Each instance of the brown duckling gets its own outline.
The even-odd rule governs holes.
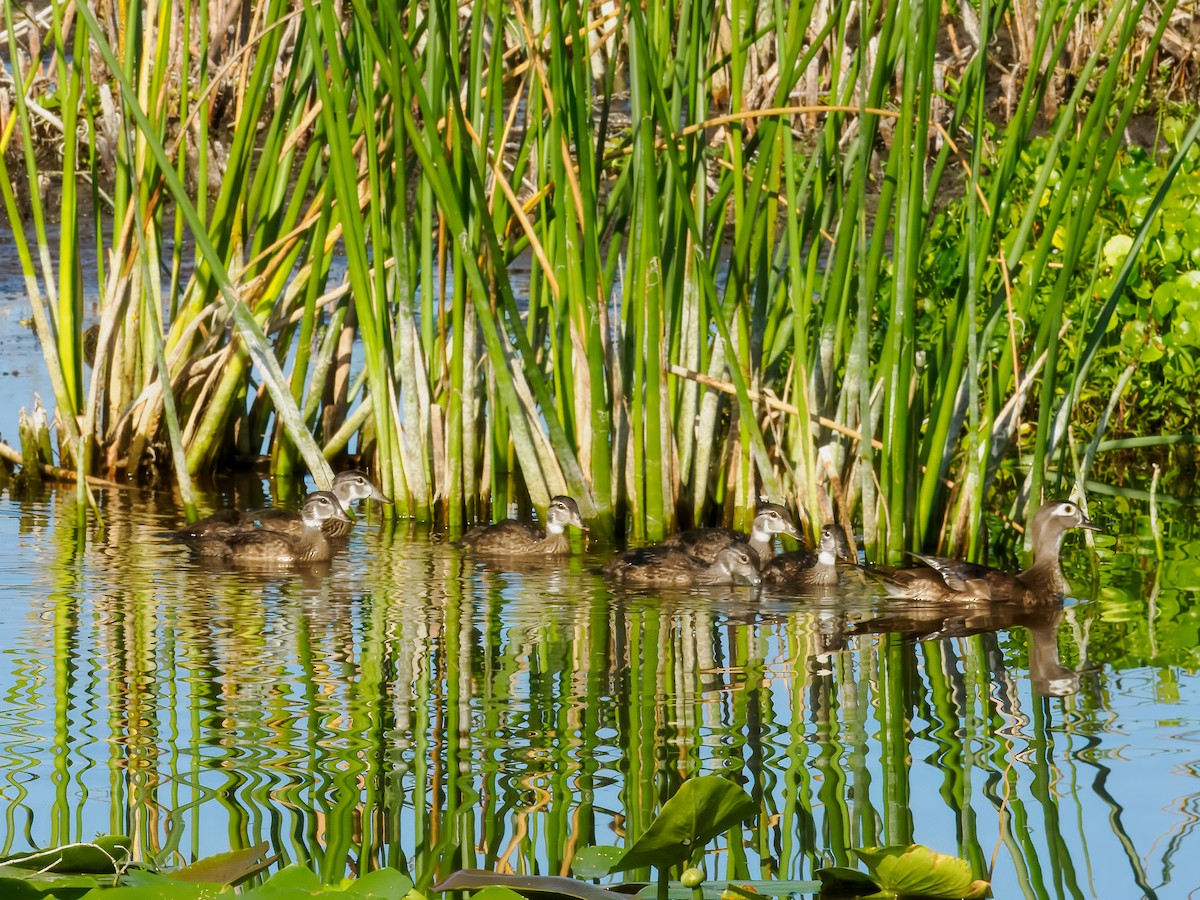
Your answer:
[[[253,524],[218,535],[211,533],[186,540],[201,557],[238,565],[256,566],[267,565],[289,565],[328,561],[331,554],[330,545],[323,531],[323,524],[332,519],[348,520],[336,496],[330,492],[319,491],[309,494],[300,511],[300,527],[296,527],[292,520],[283,520],[279,523],[286,531]]]
[[[661,545],[678,549],[707,562],[713,562],[721,549],[734,544],[749,545],[758,555],[760,560],[765,560],[773,554],[775,535],[784,534],[800,540],[801,535],[791,515],[785,507],[770,503],[759,505],[749,534],[719,527],[706,527],[692,528],[667,538]]]
[[[712,561],[707,562],[682,550],[664,545],[649,546],[626,551],[608,562],[603,568],[604,574],[611,579],[629,586],[652,587],[682,587],[744,583],[756,585],[761,582],[757,555],[744,543],[736,542],[719,550]]]
[[[838,584],[839,574],[836,563],[839,558],[848,559],[850,555],[849,546],[845,532],[841,526],[836,524],[826,524],[822,529],[816,553],[805,549],[779,554],[766,561],[762,568],[762,578],[765,583],[811,587],[829,586]]]
[[[565,531],[567,525],[573,525],[587,532],[577,504],[572,498],[560,495],[552,498],[547,512],[544,530],[515,520],[506,520],[490,525],[477,527],[467,531],[456,545],[482,555],[501,556],[564,555],[570,553],[570,543]]]
[[[220,510],[182,529],[177,536],[186,541],[190,538],[213,537],[218,538],[241,532],[248,527],[263,527],[278,531],[298,534],[303,528],[302,517],[299,511],[274,507],[241,511],[232,509]],[[348,510],[354,502],[364,499],[372,499],[390,503],[364,473],[358,470],[344,470],[334,477],[331,491],[343,511]],[[346,516],[325,518],[321,528],[327,537],[339,538],[349,536],[354,523]]]
[[[1032,559],[1028,568],[1014,575],[988,566],[945,557],[917,555],[926,566],[902,569],[867,569],[868,573],[880,580],[890,596],[939,601],[981,600],[1029,602],[1060,597],[1069,589],[1061,568],[1060,551],[1065,533],[1075,527],[1098,532],[1100,528],[1086,517],[1077,505],[1069,501],[1053,501],[1043,505],[1035,514],[1029,526],[1032,548]]]

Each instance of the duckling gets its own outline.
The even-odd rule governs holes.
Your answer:
[[[700,585],[719,585],[741,583],[756,585],[761,582],[757,555],[745,543],[736,542],[716,552],[714,560],[707,562],[682,550],[660,544],[626,551],[608,562],[603,568],[604,574],[611,579],[630,586],[649,587],[686,587]]]
[[[290,520],[281,520],[280,524],[288,530],[276,530],[269,527],[253,525],[244,526],[239,530],[217,535],[211,533],[186,540],[201,557],[237,565],[260,566],[265,564],[286,565],[329,561],[331,553],[330,545],[323,532],[323,524],[330,520],[348,520],[336,496],[330,492],[320,491],[309,494],[300,511],[300,527]]]
[[[779,554],[766,561],[762,568],[763,582],[799,586],[829,586],[838,584],[839,575],[836,563],[839,558],[848,560],[850,553],[845,531],[836,523],[823,526],[816,554],[806,549]]]
[[[242,532],[246,527],[264,527],[276,531],[297,534],[303,529],[302,516],[298,511],[273,507],[242,511],[231,509],[220,510],[188,526],[177,534],[181,539],[208,537],[218,538]],[[386,503],[390,503],[363,472],[351,469],[340,472],[333,480],[332,492],[343,511],[360,499],[374,499]],[[340,538],[349,536],[354,523],[344,515],[325,519],[321,527],[327,537]]]
[[[758,507],[749,535],[725,528],[707,527],[692,528],[667,538],[661,545],[682,550],[707,562],[713,562],[721,549],[734,544],[747,545],[757,553],[760,560],[765,560],[773,554],[775,534],[784,534],[800,540],[801,535],[789,511],[783,506],[776,504],[763,504]]]
[[[565,532],[567,525],[574,525],[584,531],[588,530],[583,523],[578,505],[572,498],[560,495],[552,498],[546,515],[545,530],[513,520],[506,520],[490,525],[477,527],[467,531],[456,545],[482,555],[500,556],[564,555],[570,553],[570,544]]]
[[[1028,568],[1014,575],[988,566],[945,557],[916,555],[926,566],[904,569],[872,569],[867,571],[882,582],[890,596],[939,601],[978,600],[1032,602],[1061,596],[1069,589],[1061,568],[1060,553],[1063,539],[1067,531],[1076,528],[1100,532],[1099,527],[1085,516],[1077,505],[1069,501],[1051,501],[1039,508],[1029,525],[1032,547],[1032,560]]]

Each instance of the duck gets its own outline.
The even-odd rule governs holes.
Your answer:
[[[913,554],[925,565],[920,567],[866,569],[867,574],[881,582],[890,596],[931,601],[996,601],[1025,603],[1062,597],[1069,588],[1061,568],[1060,555],[1063,539],[1067,532],[1076,528],[1097,532],[1102,529],[1087,517],[1078,505],[1068,500],[1056,500],[1044,504],[1035,513],[1029,525],[1033,556],[1028,568],[1015,574],[984,565],[947,557]]]
[[[802,536],[789,511],[783,505],[768,503],[758,506],[749,534],[718,527],[699,527],[686,530],[668,538],[660,545],[681,550],[708,563],[713,562],[721,549],[734,544],[747,545],[757,553],[760,560],[765,560],[773,554],[775,534],[783,534],[802,541]]]
[[[839,578],[837,559],[848,559],[850,555],[849,544],[844,529],[838,524],[826,524],[822,529],[816,552],[805,549],[779,554],[764,562],[761,573],[764,583],[812,587],[837,585]]]
[[[202,558],[238,565],[288,565],[327,562],[331,555],[331,547],[322,527],[330,520],[348,520],[336,495],[331,492],[319,491],[308,495],[300,511],[299,525],[292,519],[283,519],[275,523],[279,529],[262,525],[250,524],[218,534],[208,533],[186,541]]]
[[[608,562],[602,570],[607,577],[628,586],[643,587],[683,587],[745,583],[756,585],[761,583],[757,554],[745,543],[735,542],[716,551],[713,561],[707,561],[677,548],[659,544],[626,551]]]
[[[290,533],[298,533],[302,526],[302,517],[299,511],[275,507],[244,510],[224,509],[198,520],[176,534],[182,540],[210,537],[219,538],[238,533],[248,527],[263,527]],[[371,499],[391,503],[361,470],[351,469],[339,472],[333,481],[331,492],[344,512],[358,500]],[[353,522],[346,516],[324,518],[322,528],[327,538],[345,538],[351,533]]]
[[[546,516],[544,529],[510,519],[489,525],[476,527],[467,531],[454,546],[487,556],[562,556],[570,553],[570,542],[565,532],[567,525],[573,525],[584,531],[589,529],[584,525],[577,502],[568,496],[558,495],[551,499]]]

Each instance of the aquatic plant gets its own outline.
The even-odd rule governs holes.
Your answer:
[[[925,3],[688,4],[567,4],[548,17],[536,5],[435,0],[399,8],[273,0],[248,3],[231,31],[213,27],[206,4],[134,3],[121,22],[54,0],[49,63],[10,50],[16,127],[29,188],[31,241],[5,163],[0,178],[57,402],[61,466],[111,477],[170,469],[190,503],[190,477],[265,451],[280,477],[311,469],[324,487],[328,460],[351,452],[372,463],[398,514],[462,525],[525,498],[543,510],[555,493],[575,496],[594,530],[658,538],[686,518],[747,522],[760,497],[797,503],[811,523],[858,520],[877,557],[911,546],[970,543],[1002,462],[1017,456],[1035,503],[1061,449],[1079,398],[1112,393],[1089,370],[1125,281],[1114,279],[1097,315],[1078,322],[1063,314],[1080,271],[1099,271],[1104,255],[1091,235],[1128,123],[1150,84],[1174,3],[1161,8],[1152,36],[1141,34],[1145,0],[1121,0],[1095,16],[1079,3],[1054,0],[1021,29],[1019,54],[1030,66],[998,125],[987,98],[998,77],[985,52],[1014,8],[1005,0],[949,15]],[[63,144],[59,232],[38,188],[49,171],[34,138],[50,105],[60,109]],[[94,230],[98,310],[87,311],[84,220],[113,223]],[[1053,113],[1043,162],[1024,166],[1029,137]],[[1070,50],[1078,60],[1067,95],[1053,68]],[[84,353],[89,319],[98,319],[92,375],[85,378]],[[1139,210],[1146,233],[1161,195]],[[945,35],[955,37],[953,58],[938,56]],[[934,219],[955,194],[958,213]],[[1178,143],[1184,159],[1195,129]]]

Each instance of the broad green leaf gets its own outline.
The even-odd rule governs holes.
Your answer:
[[[866,848],[853,851],[867,866],[882,889],[899,895],[933,898],[937,900],[974,900],[988,895],[990,888],[988,882],[973,880],[969,863],[959,858],[939,853],[921,845],[897,845],[880,848]]]
[[[7,866],[57,873],[80,873],[113,874],[130,859],[131,838],[121,835],[100,836],[90,843],[80,843],[33,853],[14,855],[2,861]]]
[[[316,874],[307,867],[293,863],[273,875],[264,883],[246,892],[241,896],[246,900],[251,897],[255,900],[282,900],[317,895],[321,892],[341,891],[341,887],[333,888],[322,885]]]
[[[879,886],[867,875],[857,870],[844,867],[826,867],[814,871],[821,884],[820,892],[822,897],[867,897],[880,894]]]
[[[356,879],[344,883],[344,890],[347,897],[362,898],[379,898],[379,900],[403,900],[413,889],[413,882],[409,877],[395,869],[383,868],[365,874]]]
[[[739,824],[755,812],[754,803],[741,787],[720,776],[704,776],[685,781],[675,795],[667,801],[651,825],[613,867],[611,871],[626,871],[643,866],[663,867],[689,858],[693,852],[720,834]]]
[[[581,900],[622,900],[622,896],[611,891],[576,879],[554,876],[539,876],[507,875],[485,870],[470,869],[456,872],[432,887],[434,891],[473,890],[494,886],[503,887],[521,894],[547,894]],[[604,848],[614,850],[618,848]]]
[[[612,846],[588,846],[577,851],[571,865],[572,871],[577,877],[587,879],[599,878],[612,873],[616,864],[620,861],[624,851],[620,848]]]
[[[717,881],[705,881],[701,889],[705,900],[723,900],[759,896],[763,898],[780,897],[789,898],[795,895],[817,894],[821,888],[820,882],[809,880],[739,880],[735,882]],[[691,900],[695,895],[693,890],[685,887],[678,880],[668,883],[667,900]],[[657,900],[659,888],[658,884],[644,884],[636,895],[641,900]],[[629,887],[628,883],[620,886],[622,889]]]
[[[39,900],[53,893],[57,900],[66,900],[66,898],[80,896],[97,883],[91,878],[91,885],[81,889],[77,888],[73,890],[63,885],[59,879],[51,880],[41,879],[37,880],[15,877],[0,877],[0,896],[8,900]],[[83,876],[73,876],[78,878]]]
[[[167,877],[179,881],[234,885],[263,870],[278,858],[274,855],[264,858],[269,849],[269,842],[263,842],[253,847],[208,856],[175,871],[168,873]]]
[[[210,884],[206,885],[177,882],[164,878],[160,881],[133,886],[112,888],[101,887],[88,892],[82,900],[210,900],[225,892],[223,886]]]
[[[1121,233],[1110,238],[1106,243],[1103,251],[1106,264],[1113,267],[1123,263],[1131,248],[1133,241],[1132,237]]]

